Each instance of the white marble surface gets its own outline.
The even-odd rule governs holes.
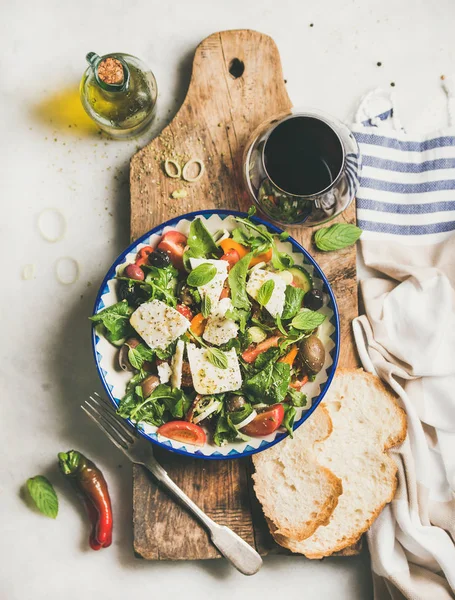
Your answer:
[[[367,557],[310,562],[300,557],[267,557],[262,570],[255,578],[243,578],[222,561],[171,564],[139,561],[132,554],[130,465],[90,424],[79,409],[79,403],[91,391],[100,387],[92,361],[88,316],[91,311],[98,283],[117,254],[128,243],[128,162],[137,145],[143,144],[171,118],[184,97],[194,47],[207,35],[217,30],[250,27],[272,35],[279,47],[291,98],[296,105],[316,106],[349,120],[359,97],[373,87],[394,83],[402,120],[409,129],[445,123],[445,102],[438,77],[453,68],[455,44],[453,34],[455,7],[452,0],[346,0],[320,0],[316,2],[262,0],[219,2],[196,0],[190,2],[142,0],[100,2],[43,0],[39,3],[0,0],[0,111],[1,145],[0,180],[2,215],[0,222],[1,304],[3,343],[0,354],[1,396],[0,557],[1,561],[0,598],[6,600],[100,598],[121,599],[142,593],[171,599],[216,596],[219,600],[247,593],[266,599],[274,597],[365,600],[372,596]],[[82,127],[74,128],[74,118],[60,94],[72,97],[85,66],[84,55],[88,52],[126,51],[141,57],[154,69],[160,86],[158,120],[151,134],[136,142],[107,142]],[[96,554],[87,548],[85,518],[56,471],[56,452],[73,447],[83,450],[103,468],[110,485],[116,519],[114,545]],[[21,498],[21,487],[29,475],[46,474],[54,482],[60,497],[60,514],[55,522],[34,513]],[[59,208],[69,221],[66,239],[56,244],[45,243],[37,232],[36,219],[41,209],[51,206]],[[72,256],[81,263],[81,278],[74,286],[63,286],[54,279],[54,262],[61,256]],[[21,280],[22,265],[34,262],[37,276],[31,281]]]

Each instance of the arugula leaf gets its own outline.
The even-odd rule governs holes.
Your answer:
[[[204,285],[210,282],[215,276],[217,272],[215,265],[207,263],[203,263],[198,266],[190,272],[187,278],[187,284],[194,287],[199,287]]]
[[[285,412],[283,421],[282,426],[286,429],[292,439],[293,437],[293,428],[296,412],[295,407],[288,404],[283,404],[284,412]]]
[[[302,392],[290,387],[288,391],[288,395],[290,399],[293,406],[300,407],[306,407],[307,405],[307,395]]]
[[[262,284],[258,291],[256,299],[261,306],[265,306],[270,300],[274,290],[275,286],[275,282],[269,279]]]
[[[250,316],[250,312],[243,309],[233,308],[226,311],[225,316],[227,319],[231,319],[235,321],[239,324],[239,328],[241,333],[245,333],[247,323]]]
[[[273,246],[272,259],[272,263],[273,267],[277,270],[284,270],[289,268],[293,266],[294,262],[293,258],[288,254],[284,252],[279,251],[274,242]]]
[[[282,315],[282,319],[284,320],[293,318],[301,308],[303,300],[305,293],[302,289],[288,285],[287,284],[285,294],[285,303]]]
[[[253,205],[248,209],[247,213],[248,217],[251,217],[255,215],[257,211],[256,207]]]
[[[304,308],[292,319],[291,324],[295,329],[306,331],[310,331],[316,328],[323,323],[327,316],[312,310]]]
[[[287,337],[288,334],[284,328],[282,324],[282,320],[279,314],[276,317],[276,324],[278,329],[283,335]]]
[[[236,411],[229,413],[229,417],[233,425],[236,426],[246,419],[253,411],[252,404],[246,403],[242,408]]]
[[[238,433],[230,418],[226,416],[224,409],[218,419],[216,426],[215,432],[213,436],[213,440],[216,445],[221,446],[228,442],[232,442],[238,437]]]
[[[280,356],[280,352],[279,348],[273,347],[260,354],[259,355],[254,362],[254,367],[257,371],[261,369],[271,362],[276,362]]]
[[[159,349],[160,348],[155,349],[155,353],[157,358],[161,360],[167,360],[172,357],[175,353],[176,346],[178,340],[173,341],[175,342],[171,342],[171,344],[165,348]]]
[[[57,517],[59,505],[58,502],[58,498],[52,485],[46,477],[42,476],[36,476],[27,480],[27,487],[31,497],[39,510],[44,515],[54,519]]]
[[[127,301],[124,300],[102,310],[90,318],[91,321],[102,324],[109,334],[109,341],[114,342],[121,340],[127,336],[131,329],[129,318],[133,311],[128,305]]]
[[[191,222],[187,243],[188,247],[184,254],[184,262],[186,266],[189,262],[189,258],[203,258],[218,257],[219,253],[219,249],[211,235],[200,218],[198,218]]]
[[[176,293],[176,279],[178,272],[172,265],[165,268],[159,268],[148,265],[143,265],[147,272],[145,279],[145,283],[151,286],[151,295],[150,299],[157,299],[163,301],[170,306],[175,307],[177,303]]]
[[[155,357],[155,352],[151,349],[147,347],[143,344],[139,344],[138,346],[134,347],[129,347],[128,354],[128,359],[132,366],[136,369],[140,370],[142,368],[144,361],[152,361]]]
[[[252,323],[260,328],[265,332],[274,333],[275,331],[275,327],[270,326],[264,323],[256,317],[252,317],[251,320]]]
[[[140,384],[134,388],[134,405],[131,396],[131,392],[124,397],[119,406],[118,412],[121,416],[132,419],[137,423],[143,421],[158,426],[174,418],[183,418],[191,405],[191,401],[181,389],[173,388],[165,384],[159,384],[152,394],[144,400]]]
[[[209,315],[211,311],[212,303],[210,297],[206,294],[202,300],[201,307],[201,311],[204,318],[208,318]]]
[[[342,249],[355,244],[362,234],[362,230],[353,224],[343,223],[337,223],[333,225],[325,228],[320,229],[315,233],[314,240],[315,244],[319,250],[326,251],[332,251]]]
[[[216,367],[222,369],[228,369],[228,360],[225,354],[220,350],[216,348],[208,347],[206,355],[208,360]]]
[[[282,402],[286,396],[290,380],[290,365],[286,363],[273,363],[271,360],[263,369],[245,381],[244,386],[245,392],[260,401],[271,404]]]
[[[231,299],[234,307],[240,309],[249,310],[251,305],[246,292],[246,278],[250,262],[252,257],[251,253],[246,255],[233,266],[229,272],[228,281],[231,292]]]

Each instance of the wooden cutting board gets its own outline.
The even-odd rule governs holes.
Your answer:
[[[205,39],[196,49],[191,80],[186,98],[178,114],[160,135],[133,157],[131,164],[131,236],[133,240],[160,223],[178,215],[200,209],[217,208],[247,210],[250,204],[242,183],[241,169],[242,153],[250,133],[267,118],[291,108],[277,48],[271,37],[250,30],[238,30],[216,33]],[[156,450],[156,456],[179,486],[213,519],[230,527],[262,554],[279,551],[269,533],[251,486],[251,459],[212,461],[187,458]],[[135,467],[133,485],[134,552],[142,558],[156,560],[210,559],[220,557],[206,533],[195,520],[161,490],[141,467]],[[292,227],[290,234],[313,254],[332,284],[338,303],[341,320],[341,340],[340,367],[357,366],[357,361],[351,331],[351,321],[357,315],[356,252],[354,247],[335,253],[321,254],[311,245],[312,229]],[[205,173],[196,183],[183,186],[182,181],[168,178],[163,171],[163,160],[173,157],[180,162],[190,158],[202,158],[206,167]],[[355,209],[352,205],[338,220],[355,222]],[[187,195],[179,199],[172,198],[172,193],[184,189]]]

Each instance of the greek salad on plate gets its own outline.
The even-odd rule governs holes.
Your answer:
[[[95,356],[103,382],[120,415],[135,425],[142,434],[172,450],[203,457],[224,458],[248,454],[264,449],[289,434],[308,417],[327,389],[336,367],[338,351],[338,321],[335,300],[325,277],[309,255],[286,233],[257,219],[252,209],[249,214],[208,211],[184,216],[149,233],[130,247],[113,265],[101,287],[93,316]]]

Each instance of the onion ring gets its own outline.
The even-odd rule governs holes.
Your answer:
[[[204,162],[200,159],[191,159],[185,163],[182,173],[182,177],[185,181],[190,182],[194,182],[198,181],[203,174],[205,169]],[[194,177],[189,177],[188,174],[189,169],[193,163],[198,164],[200,168],[198,174]]]
[[[71,285],[75,283],[79,278],[80,272],[80,267],[78,262],[74,259],[70,257],[61,257],[56,261],[55,266],[55,272],[57,280],[61,283],[65,285]],[[62,269],[66,269],[67,271],[72,269],[74,273],[72,278],[67,277],[62,273]]]
[[[180,165],[173,159],[166,159],[164,163],[164,170],[167,176],[171,178],[180,178],[182,173],[182,170]],[[176,171],[172,172],[169,165],[173,165]]]
[[[58,209],[52,208],[45,208],[39,213],[37,221],[38,229],[43,239],[51,243],[54,243],[62,240],[65,235],[67,223],[65,217]],[[48,227],[57,231],[56,235],[51,235],[45,231]],[[42,221],[47,217],[52,220],[48,223]]]

